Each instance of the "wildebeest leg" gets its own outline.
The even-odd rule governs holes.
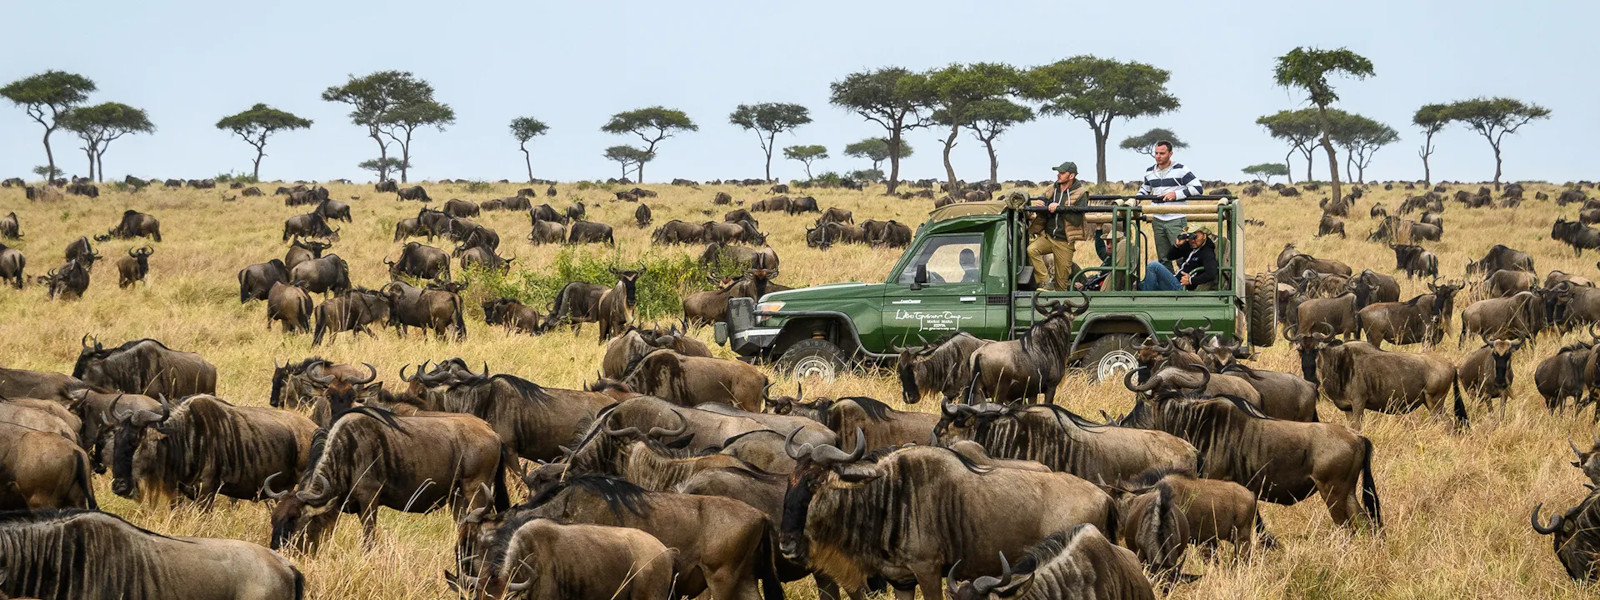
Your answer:
[[[1352,520],[1357,505],[1356,490],[1353,486],[1346,486],[1341,483],[1318,480],[1314,480],[1317,489],[1327,506],[1332,519],[1339,526],[1354,529]]]
[[[359,512],[362,523],[363,531],[363,546],[365,550],[370,550],[376,545],[376,535],[378,506],[375,502],[362,508]]]
[[[814,584],[818,591],[819,600],[842,600],[838,584],[828,576],[818,573],[813,573]]]
[[[746,564],[743,569],[729,565],[725,565],[720,569],[706,574],[707,587],[713,597],[719,600],[725,599],[734,600],[761,600],[756,581],[750,575],[752,570]]]
[[[944,600],[943,574],[937,565],[930,567],[924,564],[921,568],[914,568],[918,585],[922,592],[924,600]]]
[[[1355,432],[1360,432],[1366,403],[1366,395],[1358,391],[1350,401],[1349,417],[1351,421],[1350,426]]]

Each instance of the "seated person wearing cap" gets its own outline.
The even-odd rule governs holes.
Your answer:
[[[1138,289],[1145,291],[1168,291],[1206,289],[1214,289],[1219,270],[1216,255],[1216,246],[1209,229],[1192,222],[1177,238],[1172,248],[1164,258],[1178,265],[1178,271],[1175,275],[1160,261],[1152,261],[1147,265],[1145,278],[1139,282]]]
[[[1053,168],[1057,173],[1056,181],[1048,198],[1033,200],[1032,205],[1048,207],[1048,211],[1039,216],[1044,219],[1044,229],[1027,248],[1027,253],[1034,270],[1034,280],[1040,283],[1038,289],[1046,289],[1043,283],[1048,272],[1044,260],[1044,254],[1053,254],[1055,269],[1052,289],[1065,291],[1073,273],[1074,243],[1085,239],[1083,214],[1057,210],[1064,206],[1086,206],[1088,200],[1087,187],[1077,179],[1078,169],[1074,162],[1069,161]]]

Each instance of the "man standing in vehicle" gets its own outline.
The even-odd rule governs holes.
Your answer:
[[[1086,185],[1077,180],[1078,168],[1074,162],[1068,161],[1053,168],[1057,173],[1056,182],[1049,197],[1032,201],[1033,206],[1047,206],[1047,212],[1041,213],[1040,218],[1044,219],[1044,229],[1026,249],[1034,271],[1034,280],[1040,282],[1039,289],[1046,289],[1042,282],[1048,272],[1044,259],[1045,254],[1053,254],[1055,271],[1050,289],[1066,290],[1074,274],[1073,263],[1076,242],[1086,239],[1083,229],[1084,219],[1083,214],[1058,209],[1065,206],[1086,206],[1088,198]]]
[[[1144,196],[1159,196],[1154,205],[1183,205],[1185,198],[1202,194],[1201,183],[1195,175],[1181,164],[1172,163],[1172,143],[1162,139],[1154,145],[1153,154],[1156,163],[1147,169],[1137,194]],[[1165,263],[1178,235],[1183,232],[1187,224],[1186,216],[1179,214],[1154,214],[1150,216],[1156,253],[1170,269],[1172,265]]]

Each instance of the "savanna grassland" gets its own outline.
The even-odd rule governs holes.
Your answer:
[[[287,335],[268,327],[262,302],[238,303],[237,270],[283,254],[282,221],[310,207],[288,207],[276,196],[222,200],[237,191],[150,188],[131,194],[102,186],[103,196],[33,204],[17,189],[0,189],[0,213],[16,210],[26,238],[13,244],[27,254],[29,278],[57,265],[68,242],[112,228],[128,207],[159,217],[165,241],[154,246],[148,284],[119,291],[112,261],[144,242],[113,240],[95,247],[108,260],[95,265],[91,287],[80,302],[49,301],[42,286],[0,290],[0,362],[9,367],[70,372],[83,334],[95,335],[107,345],[147,336],[204,356],[219,368],[218,396],[237,404],[266,406],[273,361],[319,355],[337,362],[372,362],[392,387],[402,365],[456,356],[553,387],[577,387],[594,378],[602,354],[593,327],[535,337],[511,336],[481,320],[487,285],[466,291],[468,338],[462,343],[381,330],[375,338],[345,334],[314,349],[309,334]],[[1469,402],[1471,430],[1454,435],[1445,419],[1425,413],[1367,416],[1365,432],[1375,443],[1374,469],[1387,527],[1381,536],[1337,530],[1315,497],[1294,507],[1265,506],[1267,526],[1284,542],[1281,549],[1243,562],[1190,560],[1188,571],[1203,577],[1173,590],[1171,598],[1586,598],[1596,591],[1569,581],[1552,554],[1549,540],[1530,531],[1527,517],[1535,502],[1564,509],[1583,497],[1582,476],[1571,466],[1565,439],[1589,440],[1594,428],[1587,417],[1549,416],[1532,384],[1534,366],[1562,343],[1551,335],[1517,352],[1515,392],[1504,420]],[[313,598],[376,599],[450,597],[440,573],[452,564],[453,527],[447,512],[421,516],[382,512],[376,547],[364,550],[355,521],[342,518],[334,540],[315,555],[287,555],[306,575]],[[1369,186],[1347,222],[1350,238],[1315,238],[1320,192],[1284,199],[1272,191],[1245,201],[1245,215],[1266,225],[1247,227],[1249,271],[1267,271],[1286,242],[1314,255],[1398,276],[1390,249],[1364,240],[1373,223],[1365,216],[1374,200],[1395,210],[1408,192]],[[1458,279],[1465,263],[1499,242],[1531,253],[1541,274],[1555,268],[1594,278],[1594,257],[1579,257],[1547,235],[1555,216],[1575,217],[1578,207],[1531,199],[1537,190],[1556,196],[1558,186],[1528,185],[1526,202],[1518,209],[1469,209],[1447,201],[1444,241],[1425,245],[1441,259],[1441,272]],[[849,280],[881,281],[900,251],[844,245],[825,252],[805,247],[802,233],[817,215],[756,214],[782,260],[780,283],[797,286]],[[348,260],[354,284],[375,288],[390,280],[381,259],[398,257],[395,222],[415,215],[420,204],[373,192],[370,185],[330,185],[333,198],[351,203],[354,223],[338,223],[342,239],[330,250]],[[265,504],[220,502],[213,510],[138,504],[112,495],[108,476],[94,482],[102,508],[161,533],[235,538],[266,544],[269,530]],[[586,245],[567,251],[626,266],[646,257],[698,256],[701,247],[651,247],[648,232],[633,225],[634,203],[613,201],[611,190],[562,184],[551,204],[559,210],[578,198],[588,203],[589,218],[616,226],[617,247]],[[516,258],[512,280],[549,275],[562,247],[530,245],[528,214],[503,210],[475,220],[500,232],[500,254]],[[723,190],[745,204],[768,196],[766,190],[728,186],[678,187],[657,184],[658,198],[647,198],[658,224],[674,218],[692,221],[719,220],[727,207],[712,207],[711,196]],[[923,221],[931,202],[847,190],[811,190],[820,206],[852,209],[856,219],[894,219],[914,225]],[[1087,416],[1128,411],[1132,397],[1119,383],[1093,384],[1075,373],[1062,386],[1056,402]],[[902,408],[896,383],[885,373],[868,371],[805,387],[808,395],[870,395]],[[424,184],[438,204],[451,197],[480,201],[512,195],[520,185]],[[1280,342],[1260,353],[1255,366],[1296,372],[1299,360]],[[1427,350],[1454,362],[1477,345],[1458,351],[1453,330],[1442,347]],[[814,598],[809,582],[790,585],[791,597]],[[1324,421],[1344,422],[1330,402],[1318,407]],[[1426,290],[1402,278],[1402,299]],[[683,290],[700,289],[697,279],[674,283]],[[794,390],[794,382],[778,377],[778,389]],[[695,334],[709,343],[712,331],[705,327]],[[914,410],[938,410],[925,402]]]

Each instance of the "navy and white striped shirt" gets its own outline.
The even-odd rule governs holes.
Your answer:
[[[1169,192],[1175,192],[1175,201],[1165,203],[1180,203],[1185,198],[1202,194],[1202,186],[1200,180],[1182,164],[1172,162],[1167,169],[1159,169],[1153,165],[1149,167],[1144,175],[1143,182],[1138,191],[1138,195],[1163,195]],[[1159,220],[1171,220],[1184,218],[1184,215],[1163,214],[1150,216]]]

